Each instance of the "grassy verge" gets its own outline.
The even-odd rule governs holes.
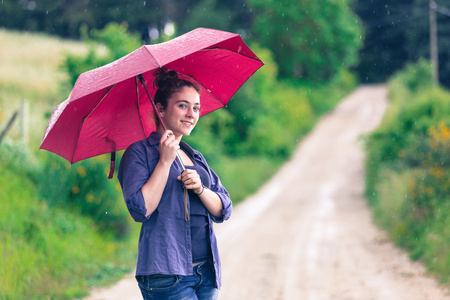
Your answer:
[[[411,258],[423,261],[430,271],[443,282],[448,283],[450,279],[450,241],[449,237],[450,207],[450,138],[450,92],[439,87],[433,87],[427,78],[431,78],[431,70],[425,61],[418,64],[410,66],[392,78],[389,84],[390,105],[381,125],[368,139],[368,151],[366,167],[367,194],[377,222],[390,233],[392,239],[400,246],[409,251]]]
[[[113,236],[100,233],[91,219],[62,208],[50,208],[36,197],[36,186],[31,180],[23,176],[18,176],[13,172],[7,169],[3,169],[0,173],[0,207],[0,249],[2,256],[0,263],[0,299],[71,299],[86,295],[90,286],[108,284],[122,276],[126,272],[130,272],[134,266],[136,244],[130,239],[117,241]]]

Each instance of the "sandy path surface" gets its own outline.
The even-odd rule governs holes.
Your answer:
[[[363,195],[363,156],[359,137],[377,126],[387,105],[385,88],[381,86],[363,86],[350,95],[331,113],[322,119],[313,131],[299,145],[293,157],[259,192],[236,207],[230,220],[216,227],[223,268],[223,286],[218,299],[248,299],[357,300],[388,299],[429,300],[450,299],[449,291],[439,286],[437,282],[425,275],[425,268],[420,264],[409,260],[407,255],[389,242],[385,234],[374,226]],[[139,291],[131,274],[113,287],[94,290],[86,300],[141,299]]]

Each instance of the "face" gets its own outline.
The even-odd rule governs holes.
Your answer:
[[[161,112],[161,117],[167,129],[173,131],[176,138],[179,138],[190,135],[198,120],[200,108],[200,99],[199,94],[193,87],[183,87],[179,92],[175,93],[169,98],[167,108]]]

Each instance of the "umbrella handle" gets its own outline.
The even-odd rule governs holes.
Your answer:
[[[156,113],[160,123],[165,131],[167,130],[165,125],[158,110],[157,109],[152,97],[151,96],[146,83],[143,75],[141,74],[140,73],[137,77],[143,86],[152,105],[154,110]],[[183,171],[187,170],[186,169],[178,152],[177,153],[177,159]]]

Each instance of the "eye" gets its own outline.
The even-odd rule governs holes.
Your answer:
[[[179,104],[178,108],[179,106],[179,108],[183,108],[183,109],[187,107],[185,104]]]
[[[199,112],[200,111],[200,107],[195,107],[192,109],[196,112]]]

